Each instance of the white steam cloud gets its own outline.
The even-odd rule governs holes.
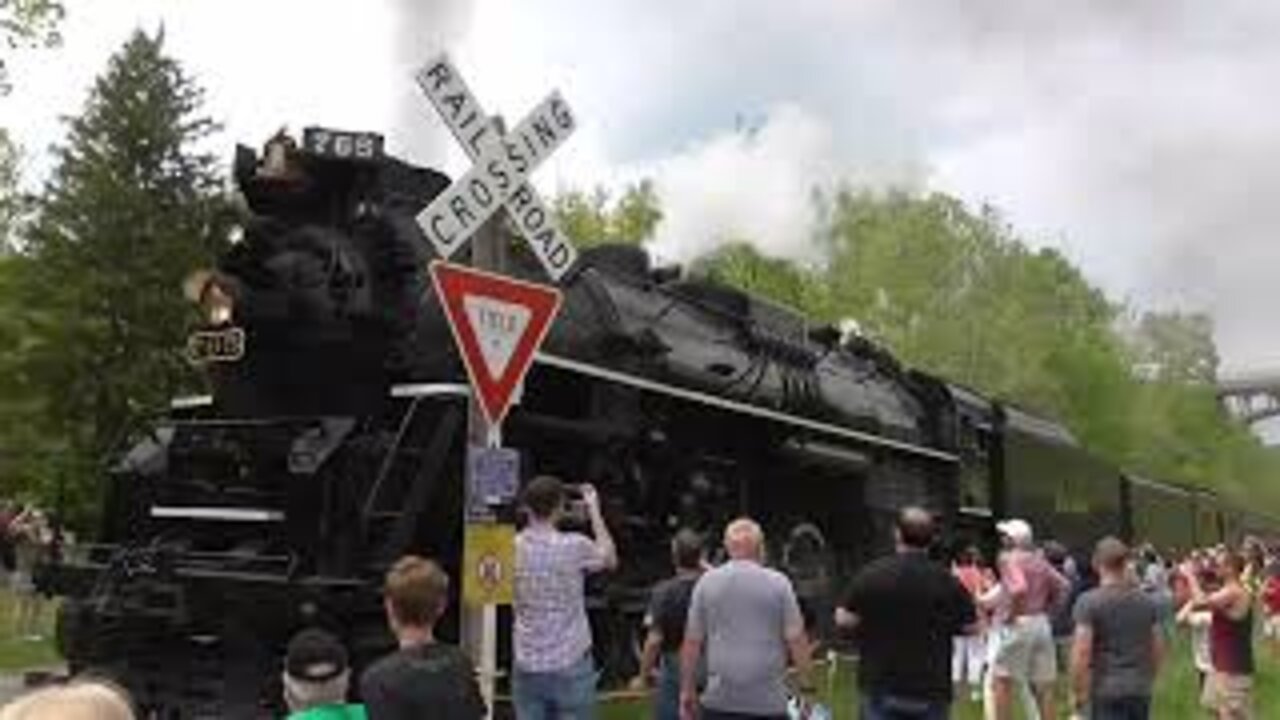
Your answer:
[[[707,253],[726,241],[750,241],[766,254],[806,259],[812,250],[809,241],[814,218],[813,189],[830,187],[843,173],[835,151],[833,130],[827,122],[795,105],[783,105],[771,112],[763,126],[724,132],[689,148],[686,152],[655,164],[651,171],[664,216],[651,246],[655,254],[665,259],[686,261]]]

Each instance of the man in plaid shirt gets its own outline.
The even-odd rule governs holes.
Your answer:
[[[585,607],[584,584],[586,574],[617,568],[617,552],[601,514],[598,495],[591,485],[581,487],[594,538],[578,533],[560,531],[556,525],[564,513],[565,489],[560,480],[546,476],[533,479],[525,490],[524,501],[530,513],[530,522],[516,537],[513,699],[518,720],[586,720],[594,716],[596,672],[591,654],[592,640]]]

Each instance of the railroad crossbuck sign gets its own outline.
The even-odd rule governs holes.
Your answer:
[[[491,426],[497,426],[505,416],[514,392],[523,379],[560,305],[562,295],[556,289],[434,260],[430,269],[437,296],[444,308],[473,388],[479,396],[481,408]]]
[[[577,252],[555,223],[552,214],[527,179],[528,174],[555,151],[576,128],[576,121],[566,101],[554,91],[509,133],[500,137],[490,117],[482,109],[446,53],[423,66],[415,75],[417,82],[475,165],[439,196],[416,219],[442,259],[449,259],[500,206],[505,208],[552,279],[558,282],[576,261]]]

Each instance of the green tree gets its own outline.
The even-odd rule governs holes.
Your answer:
[[[27,203],[20,193],[18,166],[20,151],[5,128],[0,128],[0,346],[7,350],[0,354],[0,440],[0,480],[11,486],[23,484],[16,479],[34,476],[29,467],[33,458],[44,455],[49,442],[30,421],[40,407],[39,397],[30,391],[20,361],[30,341],[24,331],[24,310],[18,296],[19,280],[25,268],[23,261],[12,254],[16,245],[16,235]],[[7,62],[12,52],[36,46],[52,46],[61,42],[58,28],[65,14],[62,4],[53,0],[11,0],[0,3],[0,39],[5,53],[0,58],[0,95],[6,95],[12,91]]]
[[[562,230],[578,247],[586,247],[608,242],[610,215],[608,207],[608,194],[602,187],[597,187],[591,194],[578,190],[563,192],[557,195],[553,203],[553,211]]]
[[[1214,327],[1212,319],[1203,313],[1176,312],[1144,312],[1130,334],[1140,374],[1157,379],[1181,382],[1211,384],[1216,382],[1219,359],[1213,337]]]
[[[662,217],[655,191],[651,181],[645,180],[627,187],[616,202],[611,202],[609,193],[600,186],[590,193],[574,190],[558,194],[553,205],[555,214],[562,229],[578,247],[588,247],[608,243],[641,244],[651,238]]]
[[[0,257],[6,256],[13,246],[15,241],[14,232],[24,204],[19,191],[18,150],[11,141],[7,133],[0,129]]]
[[[0,95],[8,95],[12,90],[7,61],[10,52],[38,45],[51,46],[59,44],[61,39],[58,29],[66,13],[63,5],[55,0],[0,0],[0,39],[6,55],[0,56]],[[22,206],[19,194],[18,162],[20,150],[10,137],[7,128],[0,128],[0,255],[6,253],[14,241],[13,231]]]
[[[766,257],[745,241],[726,245],[693,263],[691,271],[769,299],[803,313],[817,322],[829,322],[837,318],[831,317],[827,287],[815,272],[785,259]]]
[[[196,150],[217,126],[202,114],[202,92],[164,51],[162,36],[136,32],[110,60],[106,72],[98,78],[80,115],[70,120],[67,143],[56,151],[59,163],[37,204],[17,267],[17,291],[9,295],[21,310],[17,334],[24,339],[18,372],[34,416],[29,426],[46,430],[66,452],[39,466],[41,477],[26,480],[47,493],[51,480],[70,489],[69,502],[83,510],[94,495],[94,476],[125,430],[195,379],[181,356],[182,335],[191,312],[178,290],[185,274],[210,263],[225,235],[226,208],[213,158]]]

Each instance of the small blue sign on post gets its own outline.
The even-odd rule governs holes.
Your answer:
[[[469,514],[474,521],[491,519],[491,507],[511,503],[515,498],[518,490],[519,474],[519,452],[511,448],[469,446],[467,474],[470,503]]]

